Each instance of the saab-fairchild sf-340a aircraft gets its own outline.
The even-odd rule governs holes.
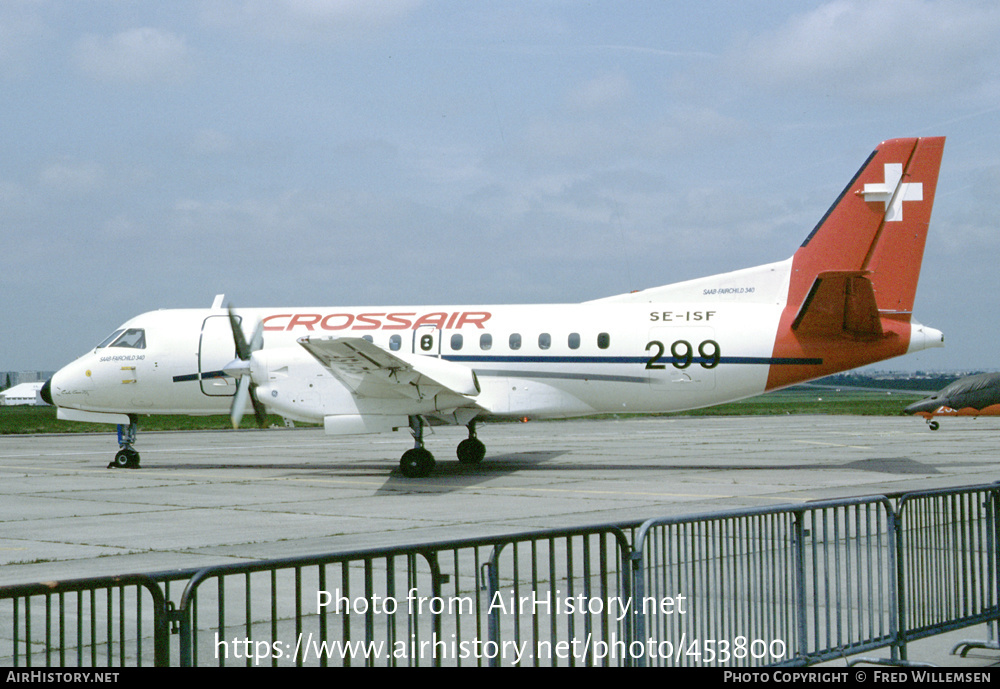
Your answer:
[[[424,428],[430,424],[466,425],[470,435],[457,446],[460,462],[478,463],[486,448],[476,436],[476,421],[491,417],[534,418],[575,416],[613,412],[672,412],[736,400],[944,343],[942,333],[913,321],[913,304],[944,144],[943,137],[889,140],[878,146],[792,257],[780,262],[583,303],[554,305],[270,308],[225,310],[219,297],[211,309],[163,310],[143,314],[124,324],[96,348],[56,373],[43,387],[43,398],[59,407],[59,418],[118,424],[121,449],[112,465],[138,466],[138,454],[133,447],[138,414],[230,414],[235,425],[250,405],[261,422],[267,412],[298,421],[322,423],[328,434],[360,434],[410,428],[416,443],[399,462],[405,476],[428,476],[436,461],[424,445]]]

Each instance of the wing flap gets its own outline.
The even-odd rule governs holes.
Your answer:
[[[360,396],[382,398],[399,398],[422,399],[445,392],[468,398],[478,395],[480,388],[475,373],[466,366],[433,357],[387,351],[363,338],[322,338],[302,337],[297,342],[334,376]]]

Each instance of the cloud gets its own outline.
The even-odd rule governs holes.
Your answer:
[[[92,162],[58,162],[50,165],[43,169],[40,175],[41,182],[46,186],[60,193],[75,194],[89,193],[104,187],[106,176],[103,166]]]
[[[998,57],[997,35],[1000,30],[1000,6],[959,0],[938,2],[922,0],[836,0],[805,14],[797,15],[776,30],[752,37],[726,56],[726,68],[756,86],[775,91],[794,89],[840,96],[855,100],[881,102],[925,98],[928,93],[943,95],[956,92],[966,86],[990,79]]]
[[[195,132],[192,136],[188,146],[189,151],[198,156],[212,156],[231,153],[235,149],[236,145],[233,137],[221,131],[214,129],[202,129]]]
[[[145,27],[125,31],[110,37],[91,35],[84,36],[76,44],[73,57],[75,65],[86,75],[99,81],[138,84],[182,81],[190,70],[190,52],[183,39],[171,33],[157,29]]]
[[[212,4],[203,10],[203,20],[210,25],[231,27],[251,34],[285,40],[295,40],[316,38],[351,39],[362,37],[406,18],[421,4],[421,0],[397,0],[390,2],[380,2],[369,0],[229,0]]]
[[[31,6],[25,6],[19,3],[5,4],[0,10],[0,78],[6,79],[31,73],[34,65],[45,48],[43,47],[51,37],[51,33],[41,20],[30,13]]]
[[[578,108],[588,110],[613,108],[627,101],[631,94],[631,83],[625,75],[620,73],[607,73],[596,77],[579,86],[570,93],[570,102]]]
[[[732,140],[745,134],[748,127],[741,121],[710,108],[683,106],[665,106],[664,111],[650,114],[631,111],[625,114],[593,112],[577,119],[546,118],[531,122],[523,131],[514,146],[522,163],[530,167],[551,167],[555,165],[620,165],[627,161],[643,161],[654,164],[682,152],[698,151],[708,141]]]

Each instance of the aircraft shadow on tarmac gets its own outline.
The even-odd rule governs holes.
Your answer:
[[[690,471],[729,472],[807,470],[851,470],[898,475],[929,475],[942,473],[933,467],[906,457],[873,458],[840,463],[802,464],[787,463],[779,464],[756,463],[722,464],[670,464],[666,459],[662,462],[627,463],[563,462],[553,465],[546,465],[550,461],[567,454],[567,451],[533,451],[488,457],[478,464],[473,465],[456,462],[438,462],[429,484],[404,477],[398,467],[387,470],[390,466],[384,461],[366,461],[347,464],[332,463],[327,466],[311,463],[288,464],[260,463],[170,464],[169,469],[196,471],[209,469],[219,471],[243,469],[282,471],[285,476],[327,478],[340,477],[385,479],[383,486],[376,491],[398,492],[402,488],[460,489],[507,474],[541,470],[565,472],[599,472],[660,471],[665,472]]]

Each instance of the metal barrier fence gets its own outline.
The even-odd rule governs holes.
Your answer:
[[[897,506],[900,523],[897,548],[900,564],[898,578],[900,630],[900,657],[906,660],[906,643],[910,641],[983,622],[995,623],[1000,613],[1000,580],[998,576],[997,539],[1000,516],[997,509],[1000,488],[995,485],[907,494],[900,496]],[[997,643],[965,642],[969,646],[998,648]]]
[[[602,664],[603,659],[589,651],[571,648],[582,633],[601,644],[628,627],[606,610],[566,610],[567,600],[628,599],[627,537],[619,527],[609,526],[374,550],[212,568],[199,571],[189,582],[179,604],[181,665],[196,665],[206,658],[213,664],[270,665],[547,665]]]
[[[807,664],[882,648],[891,650],[890,662],[905,661],[907,641],[998,618],[997,533],[997,485],[887,497],[881,496],[608,525],[331,554],[164,573],[0,587],[0,666],[262,665],[721,665]]]
[[[661,665],[808,664],[889,645],[896,640],[893,531],[895,518],[890,502],[883,496],[734,512],[724,515],[650,520],[640,528],[632,556],[636,595],[643,607],[637,617],[636,634],[649,648],[641,661]],[[683,615],[658,604],[677,595],[686,592],[687,608]]]
[[[80,666],[101,667],[152,664],[160,666],[169,664],[168,604],[160,585],[162,581],[146,575],[125,575],[11,586],[0,589],[2,631],[0,665],[13,666]]]

